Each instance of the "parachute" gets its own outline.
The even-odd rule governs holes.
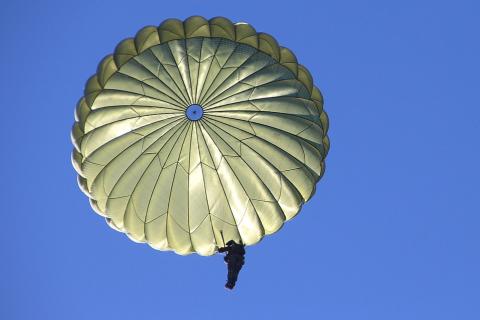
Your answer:
[[[325,158],[329,148],[327,116],[323,109],[323,98],[307,69],[298,63],[292,51],[279,45],[271,35],[259,33],[249,24],[232,22],[225,18],[219,17],[208,20],[196,15],[185,20],[169,19],[158,26],[146,26],[133,37],[120,42],[113,53],[102,60],[95,75],[86,82],[84,95],[77,104],[72,135],[73,146],[72,163],[78,174],[78,185],[89,198],[92,208],[106,219],[111,227],[126,234],[134,241],[147,243],[157,250],[172,250],[179,254],[197,253],[201,255],[213,255],[222,244],[222,237],[251,245],[276,232],[299,212],[303,203],[310,199],[325,168]]]

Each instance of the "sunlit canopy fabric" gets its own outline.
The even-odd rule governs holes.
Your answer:
[[[327,136],[328,122],[320,92],[313,84],[310,73],[299,64],[291,51],[278,45],[273,36],[258,32],[245,22],[235,24],[224,18],[215,18],[208,21],[201,17],[192,17],[182,22],[175,19],[166,20],[158,27],[149,26],[141,29],[135,37],[120,42],[113,55],[109,55],[100,63],[96,74],[88,80],[85,91],[76,108],[76,120],[72,130],[73,152],[72,159],[81,189],[87,194],[95,211],[106,218],[111,227],[128,235],[133,241],[144,242],[159,250],[173,250],[181,255],[196,252],[202,255],[213,255],[219,246],[231,239],[250,245],[279,230],[285,222],[296,215],[304,202],[312,197],[316,184],[324,172],[324,161],[330,144]]]

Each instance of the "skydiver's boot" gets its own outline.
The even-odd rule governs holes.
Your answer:
[[[233,283],[229,281],[228,281],[225,286],[225,288],[230,289],[228,290],[232,290],[234,287],[234,283]]]

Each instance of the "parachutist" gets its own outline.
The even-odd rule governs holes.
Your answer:
[[[245,254],[245,245],[240,242],[238,245],[234,240],[231,240],[226,243],[226,247],[220,248],[218,250],[219,253],[227,252],[226,257],[225,255],[224,260],[228,266],[228,273],[227,282],[225,288],[229,289],[233,289],[237,280],[239,272],[244,264],[245,260],[244,256]]]

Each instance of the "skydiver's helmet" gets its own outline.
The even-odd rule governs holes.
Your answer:
[[[236,244],[234,240],[229,240],[226,244],[227,246],[231,246],[235,244]]]

